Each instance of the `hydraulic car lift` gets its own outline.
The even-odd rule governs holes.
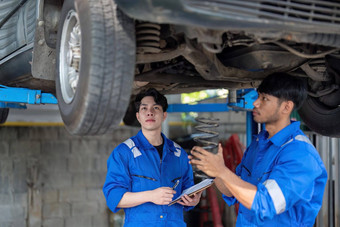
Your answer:
[[[45,93],[40,90],[35,90],[23,88],[17,88],[9,87],[2,85],[0,85],[0,108],[18,108],[27,109],[26,104],[57,104],[57,100],[55,96],[49,93]]]
[[[167,112],[217,112],[240,111],[247,111],[247,116],[246,120],[247,128],[247,145],[249,145],[253,134],[257,134],[256,130],[257,126],[252,119],[252,115],[250,111],[254,108],[252,103],[257,99],[257,92],[253,89],[244,89],[235,91],[236,90],[231,91],[228,98],[228,102],[219,104],[217,103],[195,104],[194,105],[188,104],[170,104]],[[40,90],[36,90],[24,88],[17,88],[0,85],[0,108],[16,108],[27,109],[26,104],[56,104],[58,103],[56,98],[53,94],[45,93]]]

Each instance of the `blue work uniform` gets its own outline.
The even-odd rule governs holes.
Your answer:
[[[300,122],[293,122],[268,140],[268,132],[264,130],[254,138],[251,144],[246,151],[242,160],[236,170],[236,174],[246,181],[257,186],[257,191],[250,210],[240,204],[236,226],[313,226],[316,217],[322,205],[322,200],[327,179],[327,173],[324,165],[318,153],[309,140],[300,129]],[[236,198],[222,195],[226,202],[231,205],[237,202]]]
[[[179,183],[175,189],[176,191],[175,198],[181,194],[183,190],[190,187],[194,184],[192,168],[189,162],[187,154],[178,144],[168,139],[162,134],[164,142],[162,159],[160,159],[160,155],[155,147],[149,143],[140,130],[137,135],[132,137],[116,147],[110,156],[107,162],[108,170],[103,190],[108,206],[113,212],[117,212],[121,208],[116,208],[125,192],[139,192],[156,189],[160,187],[172,187],[179,179]],[[183,220],[183,209],[187,210],[193,207],[184,207],[177,203],[171,206],[165,205],[158,205],[148,202],[137,206],[129,208],[124,208],[125,214],[125,227],[134,226],[158,226],[187,226]]]

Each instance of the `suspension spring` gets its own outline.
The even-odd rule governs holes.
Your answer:
[[[213,138],[217,138],[219,134],[219,133],[210,129],[219,127],[218,123],[219,119],[210,118],[206,118],[200,117],[202,118],[196,118],[195,120],[201,124],[195,127],[197,131],[202,132],[202,134],[200,134],[193,139],[198,143],[199,147],[200,146],[204,149],[209,151],[213,153],[217,153],[217,149],[214,149],[218,146],[218,142],[213,140],[215,139]]]
[[[137,53],[158,53],[161,51],[160,44],[160,34],[161,26],[157,24],[151,23],[140,23],[136,24],[136,33],[137,49]]]
[[[200,146],[204,149],[212,153],[217,153],[217,149],[218,143],[217,138],[219,134],[218,132],[211,130],[211,129],[219,127],[218,123],[219,119],[210,118],[206,118],[200,117],[202,118],[196,118],[195,120],[201,124],[195,127],[197,131],[201,132],[202,133],[197,136],[196,136],[192,139],[198,143],[198,146]],[[201,171],[195,166],[193,166],[193,170],[195,177],[196,177],[204,179],[205,178],[210,178],[205,173]]]

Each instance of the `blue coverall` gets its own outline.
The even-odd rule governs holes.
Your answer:
[[[327,179],[327,173],[324,165],[318,153],[309,140],[300,129],[300,122],[292,122],[292,123],[274,135],[272,138],[268,139],[268,132],[264,130],[257,136],[253,140],[251,144],[246,151],[242,160],[236,170],[236,174],[246,181],[257,186],[257,191],[252,205],[250,210],[240,204],[236,226],[313,226],[316,217],[321,207],[323,195]],[[222,196],[229,205],[239,202],[233,197]]]
[[[149,190],[153,190],[160,187],[173,187],[177,180],[179,181],[174,198],[180,195],[184,189],[191,187],[194,184],[192,168],[186,153],[179,145],[168,139],[162,134],[164,141],[162,161],[156,148],[148,142],[140,130],[137,135],[125,141],[114,149],[107,162],[108,170],[103,190],[109,208],[114,212],[120,210],[117,206],[125,192],[139,192]],[[124,209],[125,213],[125,226],[149,226],[177,226],[187,226],[183,220],[183,206],[177,203],[171,206],[165,205],[158,205],[148,202],[134,207]],[[185,211],[193,207],[184,207]]]

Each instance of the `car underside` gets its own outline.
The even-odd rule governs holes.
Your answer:
[[[207,1],[192,0],[180,1],[137,1],[117,0],[112,11],[115,17],[112,21],[114,29],[121,32],[112,31],[113,38],[104,38],[93,36],[93,41],[103,40],[104,44],[97,47],[85,35],[97,30],[89,25],[85,28],[82,23],[84,15],[89,12],[100,3],[91,0],[83,1],[46,1],[37,23],[44,21],[44,25],[36,28],[33,57],[33,69],[27,67],[27,72],[8,73],[9,64],[28,61],[25,59],[6,61],[0,67],[0,77],[0,83],[5,85],[37,88],[49,92],[56,93],[63,118],[70,131],[76,134],[101,134],[109,128],[100,129],[101,126],[92,126],[96,129],[81,129],[80,120],[73,116],[72,109],[78,108],[86,112],[80,103],[73,106],[82,92],[87,92],[84,86],[93,83],[90,78],[86,83],[81,81],[83,75],[90,77],[92,70],[96,70],[95,65],[102,64],[105,72],[106,65],[114,64],[106,73],[115,73],[125,68],[117,78],[125,77],[119,82],[125,86],[112,83],[107,89],[102,85],[95,85],[101,90],[99,96],[104,94],[120,86],[118,93],[124,93],[127,97],[121,99],[115,104],[121,109],[119,114],[110,117],[121,119],[125,113],[124,123],[133,124],[131,119],[135,114],[131,101],[140,90],[153,86],[165,94],[175,94],[206,89],[223,88],[231,89],[256,88],[264,77],[275,72],[284,72],[304,78],[308,84],[309,97],[299,113],[309,127],[319,133],[331,136],[340,136],[340,88],[340,52],[340,3],[329,1]],[[85,52],[89,55],[104,55],[99,58],[85,56]],[[109,52],[105,47],[119,45]],[[57,75],[54,80],[55,66],[57,65]],[[108,0],[100,0],[104,4],[110,4]],[[51,15],[45,12],[59,11]],[[96,83],[107,83],[96,79]],[[96,63],[89,67],[94,58]],[[25,54],[32,55],[29,49]],[[71,126],[77,121],[78,126]],[[39,45],[41,39],[46,41]],[[64,10],[66,4],[69,11]],[[129,104],[128,112],[124,112]]]

